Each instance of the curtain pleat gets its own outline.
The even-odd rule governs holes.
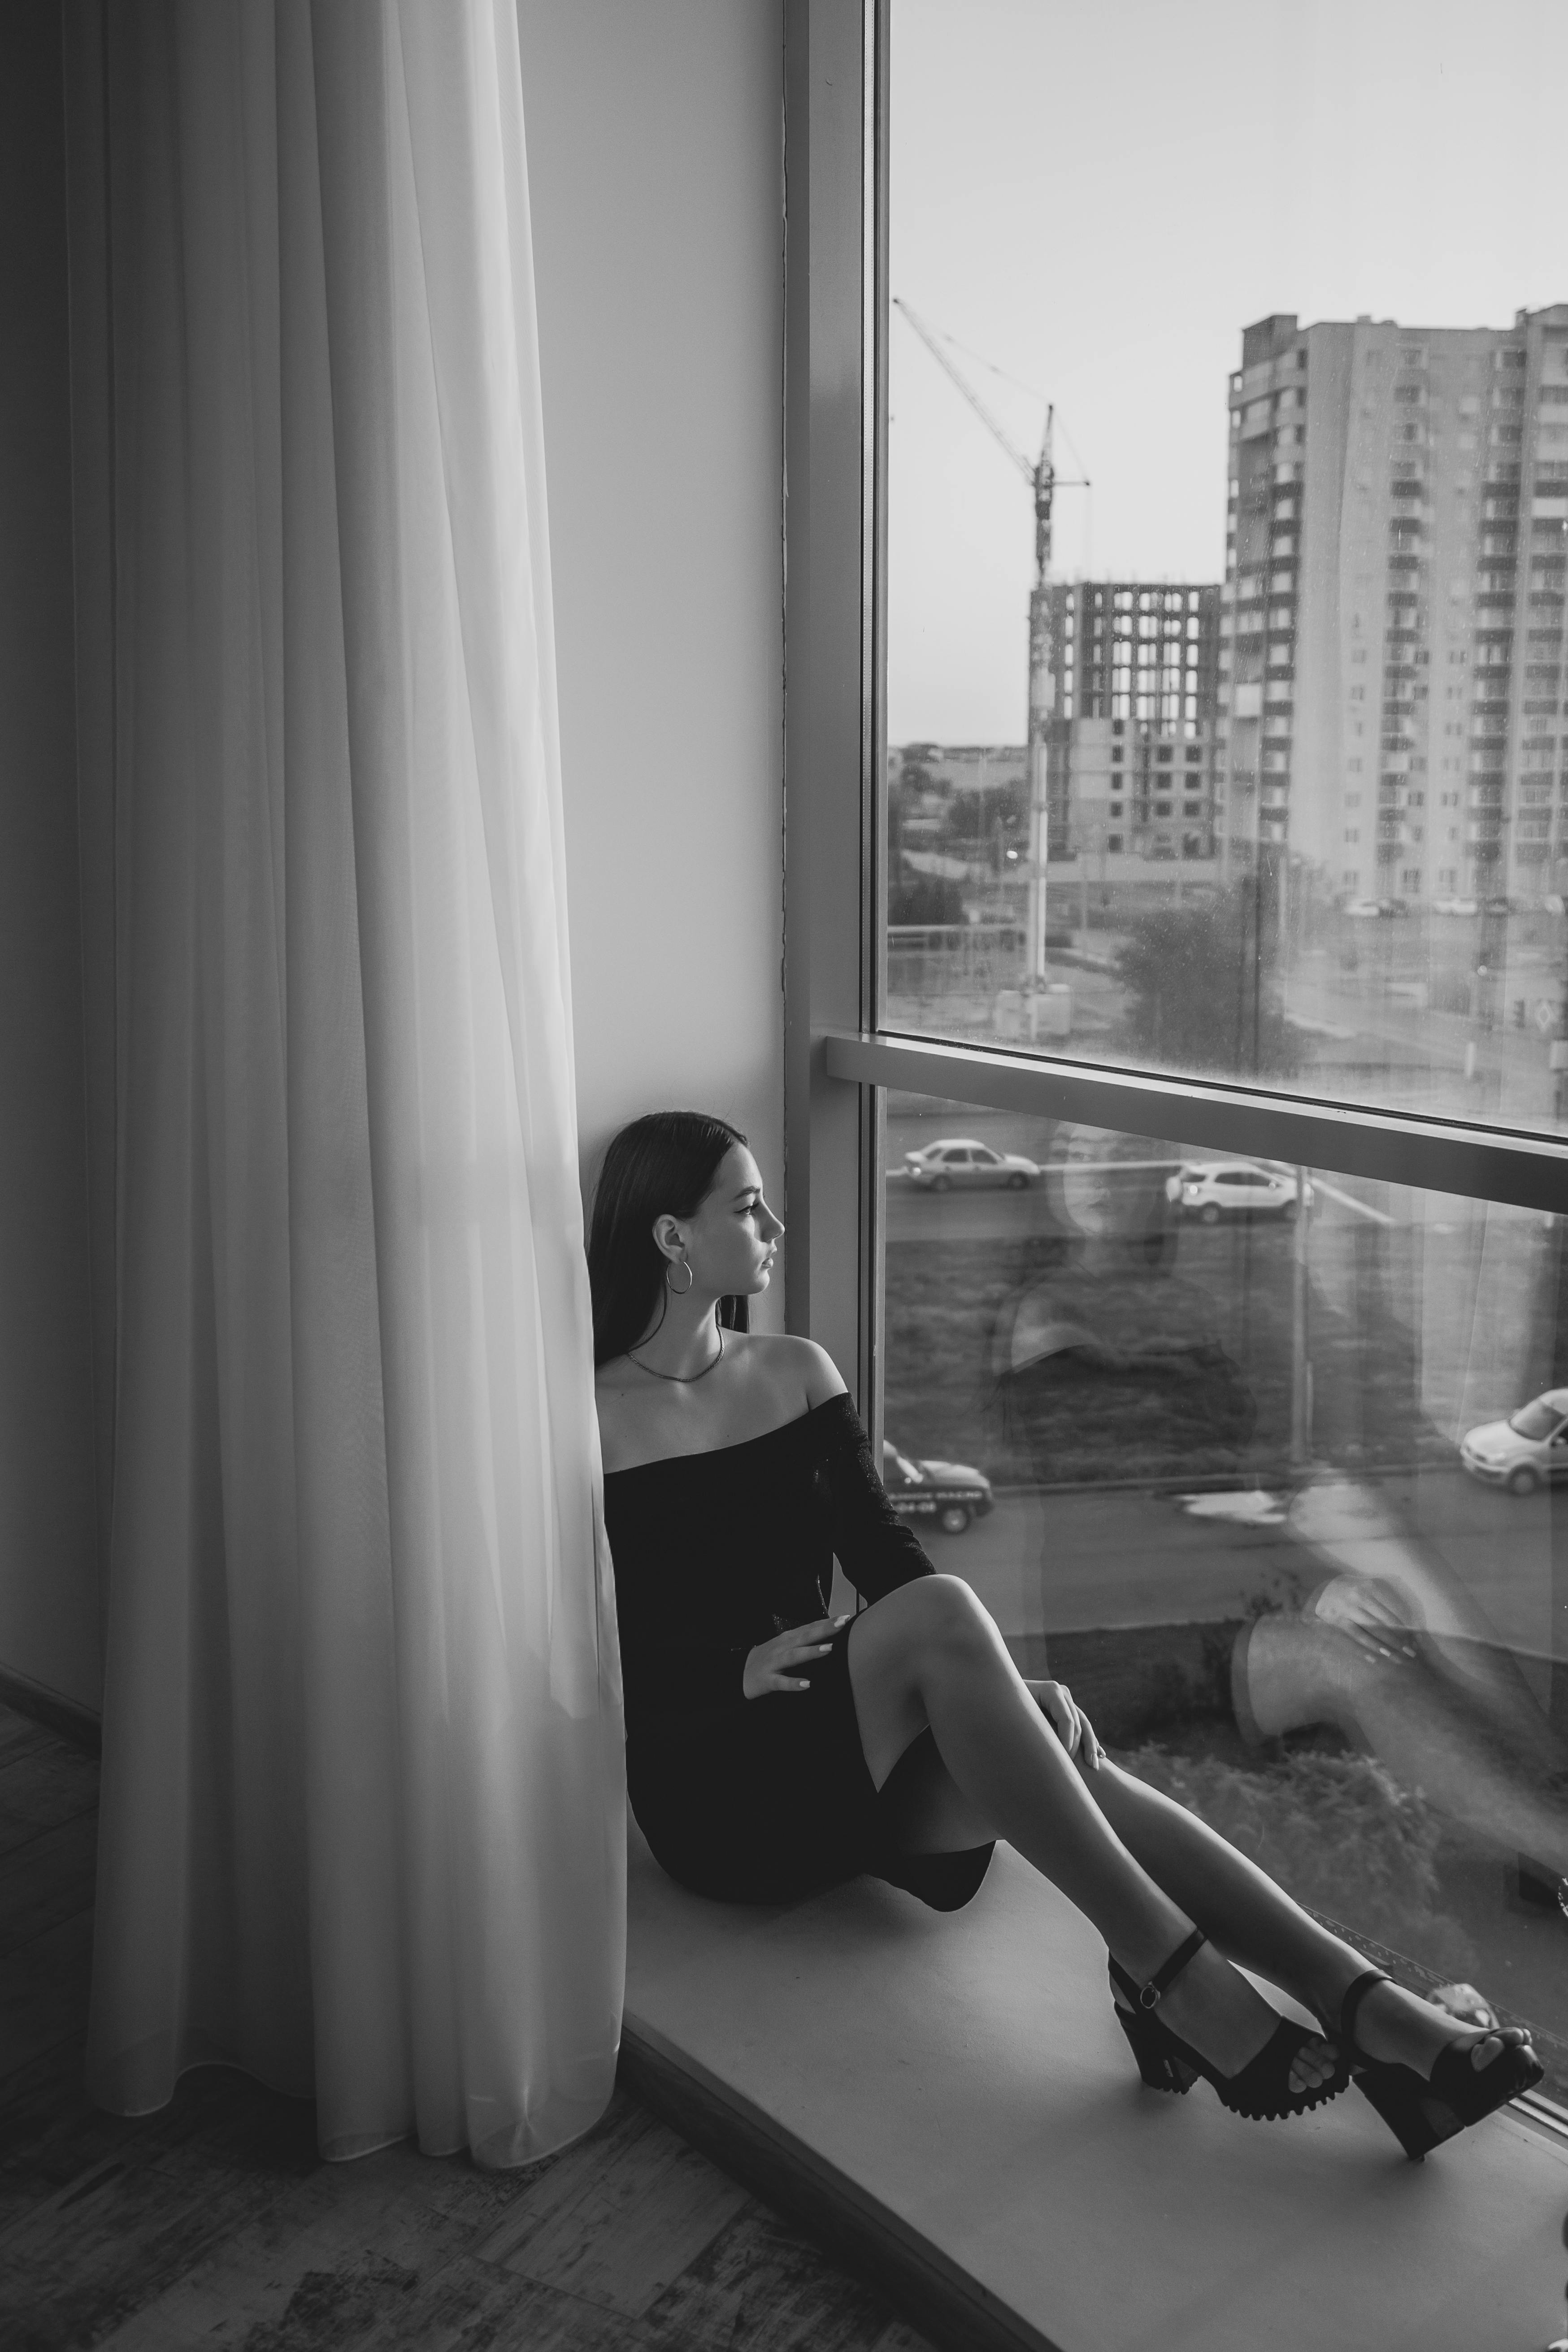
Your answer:
[[[112,359],[114,707],[112,791],[82,794],[115,832],[116,1360],[105,1764],[89,2081],[105,2105],[137,2112],[166,2101],[183,2067],[220,2059],[316,2101],[323,2151],[350,2156],[405,2135],[500,2166],[540,2157],[591,2126],[610,2095],[623,1989],[625,1821],[618,1660],[602,1517],[579,1191],[542,444],[517,26],[507,0],[81,0],[67,58],[100,50],[73,91],[72,167],[97,183],[107,220]]]

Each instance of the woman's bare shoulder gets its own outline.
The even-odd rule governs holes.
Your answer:
[[[846,1391],[846,1385],[827,1350],[809,1339],[795,1335],[747,1334],[748,1351],[762,1369],[784,1389],[794,1389],[803,1395],[807,1408],[812,1408]]]
[[[637,1402],[641,1402],[640,1390],[646,1384],[635,1382],[631,1367],[623,1357],[595,1370],[595,1402],[601,1427],[626,1417]]]
[[[633,1370],[624,1358],[595,1370],[595,1400],[603,1469],[606,1475],[633,1463],[658,1456],[662,1450],[657,1419],[658,1398],[643,1392]]]

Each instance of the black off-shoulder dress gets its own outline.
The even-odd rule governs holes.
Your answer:
[[[908,1889],[939,1910],[960,1908],[979,1888],[994,1848],[989,1844],[960,1853],[909,1854],[895,1850],[887,1829],[890,1780],[879,1795],[861,1750],[847,1657],[854,1622],[837,1633],[827,1655],[789,1671],[810,1681],[809,1692],[744,1697],[745,1658],[755,1644],[827,1614],[835,1554],[858,1593],[872,1601],[933,1569],[913,1534],[889,1505],[851,1401],[841,1394],[755,1439],[711,1451],[668,1457],[606,1475],[605,1513],[614,1561],[626,1717],[628,1791],[635,1816],[660,1865],[693,1891],[728,1901],[779,1903],[867,1872]],[[894,1776],[909,1769],[929,1730],[900,1759]]]

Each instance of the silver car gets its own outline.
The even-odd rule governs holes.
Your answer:
[[[1568,1389],[1554,1389],[1539,1395],[1506,1419],[1481,1424],[1467,1433],[1460,1445],[1460,1459],[1466,1470],[1479,1480],[1521,1496],[1534,1492],[1536,1488],[1568,1477]]]
[[[948,1138],[904,1154],[905,1171],[910,1181],[926,1190],[939,1192],[956,1188],[1001,1187],[1021,1191],[1040,1179],[1040,1165],[1019,1154],[1001,1153],[974,1139]]]

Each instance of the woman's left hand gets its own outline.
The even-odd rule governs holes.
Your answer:
[[[1419,1656],[1415,1633],[1418,1630],[1410,1597],[1391,1580],[1343,1572],[1322,1583],[1303,1604],[1301,1615],[1339,1628],[1368,1654],[1393,1663]]]
[[[1098,1769],[1104,1752],[1089,1721],[1074,1702],[1068,1686],[1050,1680],[1029,1681],[1027,1686],[1068,1751],[1087,1769]]]

